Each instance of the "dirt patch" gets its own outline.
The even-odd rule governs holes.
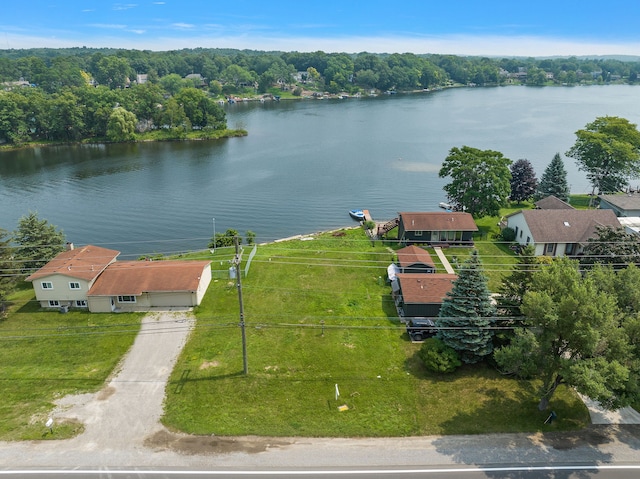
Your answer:
[[[96,396],[96,399],[101,401],[106,400],[110,397],[116,392],[115,388],[111,386],[107,386],[100,391],[99,392]]]
[[[269,449],[287,446],[293,443],[285,440],[271,438],[249,437],[227,437],[205,436],[186,435],[176,434],[165,430],[160,431],[145,439],[144,446],[157,450],[170,450],[181,454],[190,455],[199,455],[241,453],[254,454],[264,452]]]
[[[219,366],[219,362],[217,361],[205,361],[200,365],[199,369],[202,370],[214,367],[218,367]]]

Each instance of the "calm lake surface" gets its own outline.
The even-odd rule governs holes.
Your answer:
[[[575,143],[575,132],[599,116],[619,116],[640,124],[640,87],[624,86],[577,87],[452,89],[429,93],[340,100],[311,100],[268,103],[249,102],[226,106],[229,126],[248,129],[249,136],[213,142],[183,142],[38,148],[0,153],[0,228],[15,230],[19,218],[32,210],[64,231],[68,240],[78,244],[96,244],[123,251],[122,257],[203,249],[214,232],[223,232],[229,228],[255,231],[258,242],[352,225],[348,209],[368,208],[375,219],[390,219],[402,211],[437,211],[439,202],[446,199],[441,187],[448,181],[438,178],[439,167],[451,148],[464,145],[499,151],[512,160],[529,159],[539,178],[556,152],[562,153],[573,193],[590,192],[586,177],[564,153]]]

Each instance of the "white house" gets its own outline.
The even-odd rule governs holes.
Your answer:
[[[522,245],[534,244],[535,248],[535,255],[560,256],[580,254],[588,239],[595,236],[597,226],[609,226],[617,228],[621,226],[613,210],[539,209],[533,210],[523,210],[512,214],[506,217],[506,225],[514,230],[516,234],[516,241]]]

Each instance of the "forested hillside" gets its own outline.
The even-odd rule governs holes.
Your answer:
[[[357,54],[314,52],[271,52],[219,49],[196,49],[160,52],[132,50],[73,48],[65,49],[0,50],[0,142],[16,145],[33,141],[77,141],[86,140],[131,141],[141,134],[162,133],[163,137],[179,138],[195,131],[203,136],[226,129],[226,115],[218,103],[235,96],[273,98],[284,92],[296,96],[311,94],[357,94],[364,92],[414,91],[457,85],[477,86],[515,84],[536,85],[595,83],[637,83],[640,61],[566,58],[543,59],[463,57],[448,55],[383,54],[361,53]]]

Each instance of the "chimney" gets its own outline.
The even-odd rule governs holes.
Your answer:
[[[74,250],[74,244],[71,242],[67,242],[66,245],[66,249],[67,251],[71,251]]]

